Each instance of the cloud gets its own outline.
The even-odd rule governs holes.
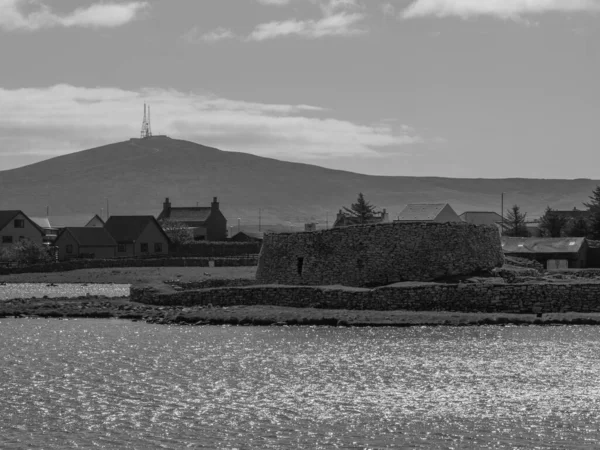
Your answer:
[[[259,3],[264,5],[283,6],[288,5],[291,1],[292,0],[257,0]]]
[[[195,43],[201,41],[207,42],[211,43],[223,40],[232,39],[236,37],[235,33],[229,29],[222,27],[220,27],[214,30],[204,33],[201,32],[198,27],[193,27],[192,29],[185,33],[182,37],[184,40],[190,43]]]
[[[155,88],[131,91],[114,88],[85,88],[66,85],[58,85],[47,88],[0,89],[0,155],[16,154],[59,155],[139,136],[143,102],[151,104],[154,132],[218,147],[223,149],[303,161],[344,156],[378,156],[389,147],[422,142],[421,138],[410,128],[395,123],[361,124],[332,117],[322,108],[310,105],[270,104],[247,102],[217,97],[213,95]]]
[[[474,16],[492,16],[504,19],[518,19],[523,15],[540,14],[554,12],[572,13],[579,12],[600,12],[600,0],[414,0],[402,13],[402,17],[406,19],[431,16],[438,17],[445,17],[456,16],[464,19]]]
[[[329,36],[348,36],[365,33],[363,29],[354,26],[364,19],[363,14],[349,14],[341,13],[322,18],[318,20],[298,20],[294,19],[278,22],[276,21],[258,25],[246,40],[253,41],[262,41],[279,37],[294,35],[306,38],[319,38]]]
[[[290,19],[282,21],[274,21],[257,25],[246,41],[262,41],[279,37],[294,36],[313,39],[331,36],[350,36],[364,33],[368,30],[357,25],[364,20],[365,16],[356,0],[330,0],[326,1],[316,0],[310,0],[312,4],[317,4],[321,10],[322,17],[318,19],[310,19],[306,20]]]
[[[42,3],[35,2],[36,9],[29,13],[23,13],[23,7],[27,2],[23,0],[0,0],[0,29],[8,31],[22,30],[33,31],[46,28],[59,27],[91,27],[95,28],[106,27],[116,27],[124,25],[135,19],[139,13],[149,6],[146,1],[138,1],[123,3],[96,3],[86,7],[78,8],[64,16],[53,13],[49,7]]]

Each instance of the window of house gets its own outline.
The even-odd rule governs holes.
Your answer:
[[[147,253],[148,251],[148,243],[142,243],[140,244],[141,252],[143,253]]]
[[[25,228],[25,223],[24,219],[15,219],[14,222],[14,228]]]
[[[162,253],[163,250],[162,243],[155,243],[154,246],[154,252],[157,253]]]
[[[124,244],[119,243],[117,247],[117,252],[122,253],[126,252],[126,245]]]
[[[5,244],[12,244],[13,242],[13,237],[11,236],[2,236],[2,243]]]
[[[72,244],[68,244],[66,247],[66,253],[68,254],[72,254],[73,252],[73,246]]]

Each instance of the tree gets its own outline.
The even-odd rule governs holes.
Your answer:
[[[28,239],[23,239],[12,245],[9,250],[10,258],[15,261],[20,265],[28,266],[28,265],[49,263],[53,261],[52,256],[46,247],[36,243]]]
[[[365,200],[363,194],[359,192],[357,202],[352,204],[349,208],[347,207],[342,207],[346,212],[353,217],[359,218],[361,224],[369,221],[368,220],[372,218],[377,214],[376,207]]]
[[[548,206],[545,211],[544,215],[541,217],[539,227],[544,237],[560,237],[562,233],[565,229],[568,223],[568,219],[566,216],[559,214]]]
[[[581,217],[576,219],[570,223],[566,230],[566,235],[570,237],[587,237],[590,233],[590,228],[588,222],[585,218]]]
[[[591,201],[588,203],[583,204],[591,211],[591,217],[589,233],[593,239],[600,239],[600,186],[596,186],[590,197],[589,197]]]
[[[503,234],[507,236],[518,237],[529,237],[529,233],[525,225],[526,213],[521,213],[519,205],[514,205],[511,209],[507,210],[507,214],[505,224],[505,228]]]
[[[194,238],[193,231],[183,223],[170,219],[162,219],[159,223],[173,244],[177,246],[183,246],[188,245],[194,242]]]

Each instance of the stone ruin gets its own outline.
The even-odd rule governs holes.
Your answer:
[[[496,226],[450,223],[396,223],[346,227],[312,232],[265,235],[258,263],[257,282],[263,284],[312,285],[340,285],[360,287],[376,286],[409,281],[425,282],[474,275],[502,266],[504,261],[499,232]]]

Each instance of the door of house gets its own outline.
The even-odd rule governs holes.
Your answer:
[[[564,269],[568,269],[568,260],[561,259],[559,260],[555,259],[551,259],[547,261],[547,269],[549,270]]]

